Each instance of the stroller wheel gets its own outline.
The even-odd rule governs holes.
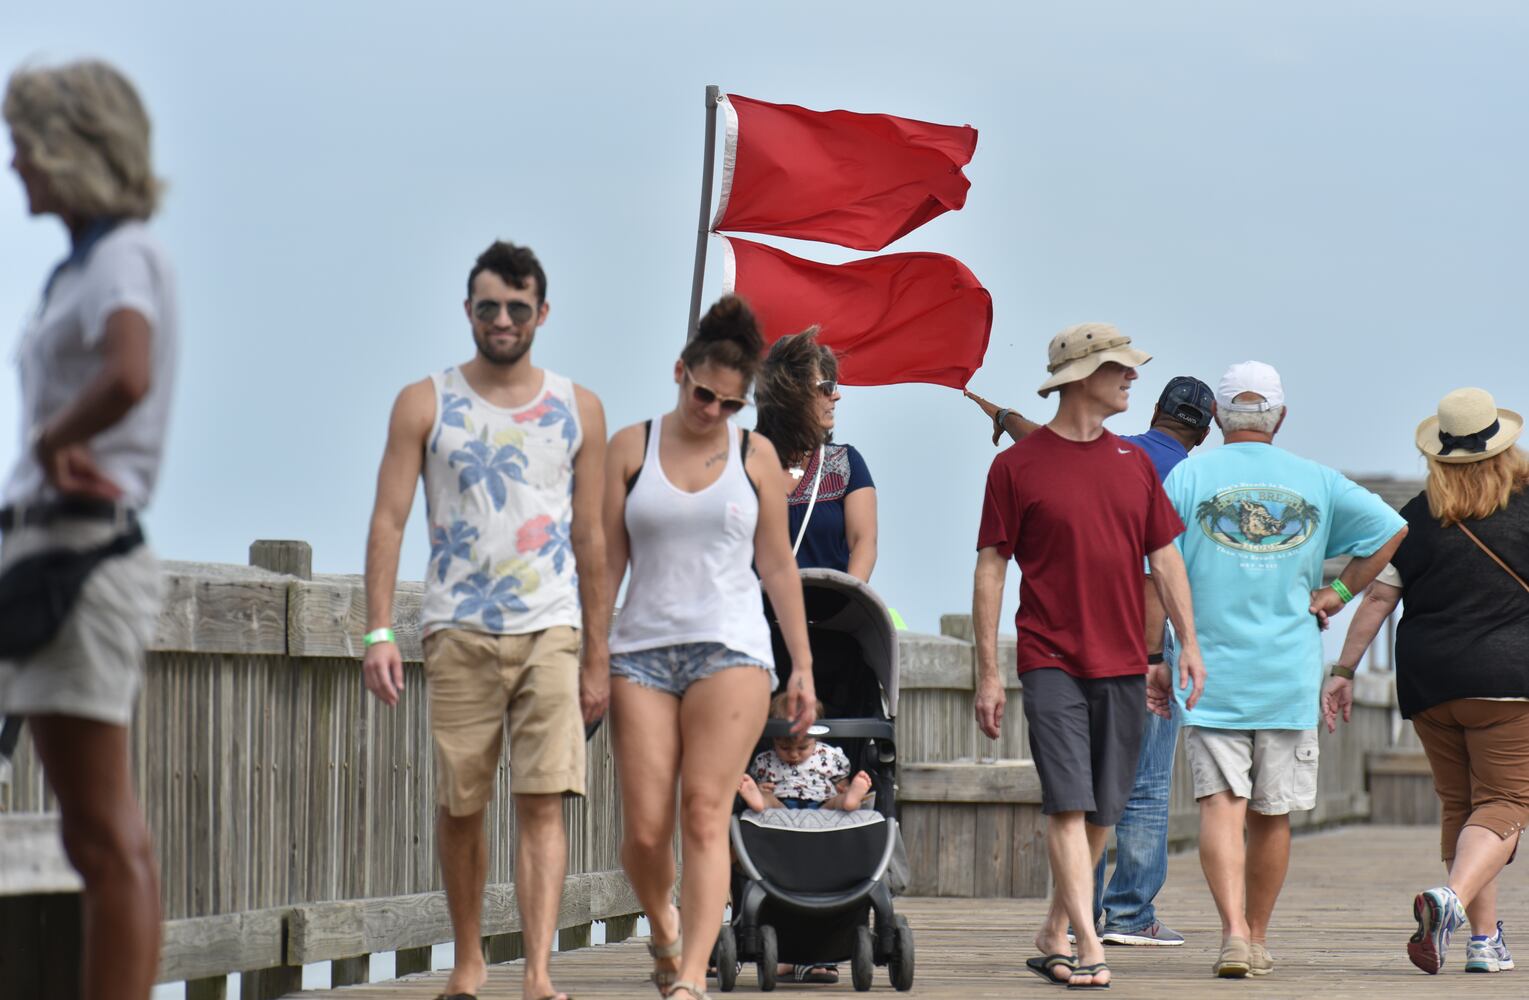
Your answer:
[[[874,962],[873,939],[869,926],[862,924],[856,927],[852,945],[851,968],[853,986],[856,991],[868,991],[872,986],[875,966]]]
[[[731,992],[735,987],[738,973],[737,944],[733,926],[729,923],[724,923],[721,928],[714,951],[719,989],[723,992]]]
[[[760,952],[757,967],[758,984],[761,990],[767,992],[772,991],[776,988],[779,956],[777,934],[772,925],[762,925],[759,929]]]
[[[913,932],[905,917],[898,915],[896,921],[895,950],[889,962],[889,971],[892,984],[897,991],[906,991],[912,988],[914,977],[914,939]]]

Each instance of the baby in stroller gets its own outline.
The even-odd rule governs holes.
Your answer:
[[[756,755],[749,772],[740,779],[739,795],[750,810],[762,811],[768,808],[858,810],[873,786],[870,776],[863,770],[850,777],[849,757],[837,747],[819,743],[809,735],[773,739],[773,748]],[[771,700],[770,713],[772,719],[790,719],[786,695],[782,693]],[[816,711],[821,718],[824,710],[820,702]]]

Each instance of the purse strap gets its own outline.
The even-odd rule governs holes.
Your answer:
[[[1461,522],[1457,522],[1457,527],[1489,557],[1515,580],[1525,591],[1529,593],[1529,584],[1522,578],[1489,548],[1472,532]]]
[[[793,557],[797,554],[804,538],[807,525],[810,520],[818,495],[823,469],[826,445],[820,444],[817,457],[817,466],[815,472],[808,505],[792,548]]]

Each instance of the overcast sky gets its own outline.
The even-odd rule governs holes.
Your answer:
[[[460,304],[471,259],[495,236],[530,244],[546,264],[552,310],[534,357],[600,393],[614,428],[672,407],[671,364],[684,338],[701,165],[704,85],[770,101],[906,116],[979,128],[968,202],[888,248],[946,252],[963,260],[992,292],[996,319],[986,362],[971,387],[1040,420],[1055,408],[1036,396],[1050,336],[1075,321],[1112,320],[1154,356],[1115,431],[1140,432],[1162,383],[1183,372],[1214,382],[1229,362],[1260,358],[1284,373],[1290,410],[1282,445],[1353,473],[1419,474],[1411,431],[1450,388],[1481,384],[1508,407],[1529,408],[1525,262],[1529,164],[1529,7],[1516,3],[905,3],[393,4],[264,2],[257,4],[11,2],[0,19],[0,69],[91,54],[114,61],[138,83],[155,121],[157,166],[171,186],[156,228],[179,270],[183,348],[167,463],[148,527],[163,557],[244,563],[253,538],[307,538],[319,572],[359,572],[388,409],[400,386],[472,353]],[[950,388],[906,386],[844,390],[837,436],[862,450],[880,489],[881,555],[873,583],[916,629],[935,630],[940,613],[967,610],[982,486],[993,452],[980,413]],[[8,355],[65,238],[55,222],[28,220],[19,183],[0,182],[0,342]],[[13,373],[0,383],[0,466],[12,465],[21,439]],[[427,556],[421,499],[404,542],[403,576],[420,578]],[[859,255],[800,243],[792,252],[835,262]],[[721,287],[715,252],[706,299]]]

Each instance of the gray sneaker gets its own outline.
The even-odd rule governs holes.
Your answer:
[[[1155,920],[1149,927],[1134,931],[1105,930],[1100,934],[1103,944],[1130,946],[1161,947],[1182,946],[1185,942],[1184,936]]]
[[[1263,943],[1252,941],[1250,945],[1250,961],[1249,974],[1253,976],[1261,976],[1271,974],[1274,969],[1273,957]]]
[[[1475,973],[1493,973],[1513,970],[1514,962],[1502,933],[1502,923],[1498,921],[1496,932],[1492,938],[1483,940],[1471,939],[1467,946],[1467,959],[1464,971]]]

